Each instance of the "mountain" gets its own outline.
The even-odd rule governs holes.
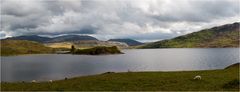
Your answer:
[[[28,35],[24,36],[20,36],[8,38],[6,39],[15,40],[26,40],[31,41],[42,42],[40,43],[51,40],[51,38],[38,36],[39,35]]]
[[[181,36],[171,39],[167,40],[159,41],[152,43],[146,44],[138,48],[213,48],[232,47],[239,47],[239,39],[240,23],[234,23],[232,24],[228,24],[216,27],[210,28],[211,29],[206,29],[196,32],[191,33],[186,35]]]
[[[125,43],[130,46],[142,45],[143,43],[137,41],[132,39],[111,39],[107,41],[110,41],[121,42]]]
[[[66,36],[61,36],[53,38],[52,39],[52,40],[46,42],[61,42],[74,41],[90,40],[95,40],[95,41],[99,40],[91,36],[83,35],[64,35]]]
[[[37,42],[30,41],[24,40],[16,40],[4,39],[6,40],[1,40],[0,47],[1,45],[1,56],[17,55],[26,54],[37,54],[48,53],[52,53],[55,51],[52,48],[46,47],[44,45]]]
[[[27,35],[25,36],[20,36],[7,38],[7,39],[14,40],[23,40],[34,41],[42,43],[57,42],[61,42],[74,41],[89,40],[99,40],[95,38],[90,36],[87,36],[83,35],[85,36],[77,35],[68,35],[55,37],[53,38],[43,37],[36,35]]]

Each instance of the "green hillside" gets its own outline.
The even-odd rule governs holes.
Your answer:
[[[208,29],[200,30],[202,31],[192,33],[174,38],[173,39],[165,40],[147,44],[140,47],[141,48],[213,48],[232,47],[239,47],[239,30],[240,24],[238,23],[232,23],[234,24],[229,24],[221,26]]]
[[[17,55],[26,54],[37,54],[48,53],[52,53],[53,51],[53,49],[48,47],[46,47],[43,45],[39,43],[31,41],[21,40],[1,40],[1,45],[0,43],[1,49],[1,56]]]

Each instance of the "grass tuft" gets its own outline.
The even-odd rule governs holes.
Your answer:
[[[240,85],[239,79],[235,79],[231,81],[230,81],[222,86],[224,87],[222,88],[229,89],[239,89]]]

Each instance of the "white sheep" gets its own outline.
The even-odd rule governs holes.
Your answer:
[[[198,75],[194,77],[194,80],[201,80],[201,76],[199,75]]]
[[[36,83],[37,81],[36,80],[32,80],[32,83]]]
[[[54,80],[49,80],[50,83],[54,82],[52,81]]]

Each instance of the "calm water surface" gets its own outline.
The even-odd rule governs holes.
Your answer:
[[[122,50],[126,54],[112,55],[102,55],[98,56],[82,55],[53,54],[29,55],[19,56],[1,57],[1,80],[10,82],[17,81],[26,81],[37,80],[41,81],[54,80],[64,79],[66,77],[70,78],[71,77],[99,74],[110,71],[119,72],[127,72],[128,70],[133,71],[171,71],[194,70],[224,69],[227,66],[237,62],[239,62],[239,48],[213,48],[209,49],[142,49]]]

